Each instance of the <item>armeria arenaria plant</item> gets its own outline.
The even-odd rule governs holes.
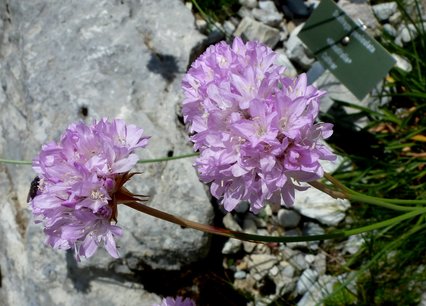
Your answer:
[[[295,79],[284,76],[285,68],[275,63],[277,54],[268,47],[256,42],[245,43],[239,38],[235,38],[232,45],[222,42],[208,48],[193,64],[183,80],[184,99],[183,106],[184,119],[192,135],[191,139],[194,143],[194,148],[201,153],[195,163],[200,179],[206,183],[211,183],[211,192],[216,198],[221,199],[225,209],[230,212],[242,201],[248,201],[251,205],[251,211],[258,212],[264,207],[266,202],[282,205],[291,206],[294,201],[295,189],[302,189],[298,182],[309,182],[321,178],[324,172],[320,164],[320,160],[334,160],[335,156],[322,142],[332,134],[332,125],[327,123],[316,123],[319,110],[320,97],[325,93],[308,84],[304,73]]]
[[[426,213],[426,201],[379,198],[365,195],[349,189],[321,168],[320,160],[333,160],[335,156],[322,141],[332,135],[332,125],[325,123],[316,123],[319,107],[319,99],[324,93],[307,84],[304,74],[294,79],[283,76],[284,68],[275,64],[276,54],[266,46],[255,42],[244,43],[237,37],[231,47],[223,42],[209,48],[192,66],[183,81],[185,96],[183,108],[184,118],[193,134],[191,138],[199,155],[195,164],[202,182],[211,183],[211,193],[218,198],[222,198],[225,209],[231,211],[242,201],[250,202],[252,212],[259,212],[268,202],[289,206],[293,204],[295,190],[302,189],[300,182],[307,182],[312,186],[336,198],[343,198],[386,208],[401,212],[398,216],[359,228],[336,231],[327,234],[295,237],[264,236],[229,230],[195,222],[158,210],[145,204],[146,197],[130,193],[123,185],[136,173],[129,172],[139,160],[134,151],[147,145],[149,137],[143,136],[143,130],[118,119],[111,122],[103,119],[89,126],[82,123],[72,124],[61,137],[59,143],[52,142],[45,145],[33,162],[33,167],[38,175],[38,186],[29,203],[36,219],[44,224],[47,243],[57,249],[75,249],[77,259],[91,257],[99,247],[103,247],[115,258],[119,256],[115,239],[122,235],[122,230],[117,224],[117,205],[122,204],[143,213],[189,228],[237,239],[256,242],[287,242],[312,241],[345,237],[395,225],[405,220],[421,217]],[[194,154],[140,161],[145,162],[160,162],[195,155]],[[26,161],[0,159],[3,163],[26,164]],[[324,176],[333,185],[327,185],[316,180]]]
[[[119,257],[116,245],[115,239],[122,235],[122,229],[116,225],[117,219],[117,204],[138,201],[142,198],[132,194],[123,186],[135,173],[128,172],[135,166],[139,158],[134,152],[138,148],[146,147],[149,138],[143,135],[143,130],[133,125],[126,125],[124,121],[117,119],[110,122],[103,119],[89,126],[83,123],[79,123],[70,125],[60,139],[59,143],[51,142],[43,146],[40,152],[33,161],[33,168],[38,175],[39,180],[37,193],[30,201],[29,205],[37,219],[44,224],[47,243],[55,249],[75,249],[76,258],[91,257],[100,245],[104,247],[112,257]]]

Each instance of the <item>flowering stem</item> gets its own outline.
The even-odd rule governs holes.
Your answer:
[[[330,188],[324,184],[318,181],[313,181],[308,183],[315,188],[327,194],[336,199],[345,199],[349,196],[347,194],[339,191],[334,190]]]
[[[360,196],[368,197],[369,199],[376,200],[383,202],[387,202],[395,204],[404,205],[426,205],[426,200],[397,199],[387,198],[382,198],[370,196],[365,195],[355,191],[345,186],[338,180],[332,176],[328,173],[324,173],[324,177],[336,186],[341,190],[351,194],[354,194]]]
[[[212,234],[219,235],[246,241],[257,242],[289,242],[310,241],[321,240],[344,237],[344,233],[335,233],[323,235],[318,235],[298,237],[286,237],[266,236],[250,234],[242,232],[234,231],[222,228],[199,223],[192,221],[167,213],[146,205],[137,202],[123,203],[123,204],[139,211],[163,220],[174,223],[183,227],[186,227]]]
[[[190,153],[188,154],[178,155],[170,157],[159,158],[153,159],[149,159],[139,160],[138,163],[141,164],[150,163],[163,162],[167,161],[180,159],[194,157],[199,155],[199,153]],[[31,165],[33,161],[25,160],[18,160],[4,159],[0,159],[0,163],[10,164],[27,165]]]
[[[359,228],[352,229],[344,231],[346,232],[344,233],[348,236],[359,234],[361,233],[370,231],[384,227],[412,218],[420,214],[422,214],[426,213],[426,209],[424,208],[419,209],[419,208],[416,210],[414,210],[398,216],[393,218],[389,219],[370,225]]]
[[[417,207],[403,207],[398,205],[426,205],[426,200],[413,200],[401,199],[379,198],[362,194],[350,189],[326,172],[324,177],[331,182],[342,191],[341,192],[334,190],[319,182],[310,182],[310,185],[328,194],[334,198],[344,198],[357,201],[364,202],[375,205],[401,211],[409,211],[417,209]],[[162,162],[198,156],[200,154],[196,152],[197,153],[191,153],[169,157],[150,159],[146,159],[138,161],[139,164]],[[22,165],[31,165],[33,161],[26,160],[22,160],[0,159],[0,163]]]
[[[376,198],[365,195],[359,194],[351,194],[353,193],[349,194],[348,199],[351,200],[355,201],[362,202],[390,209],[400,211],[414,211],[418,210],[418,207],[414,206],[402,206],[394,204],[389,203],[381,200],[380,198]]]
[[[138,161],[139,164],[151,163],[168,161],[173,160],[181,159],[185,158],[194,157],[200,155],[197,153],[188,153],[190,154],[186,154],[169,157],[160,158],[152,159],[146,159]]]
[[[351,190],[350,189],[350,193],[355,196],[368,198],[373,201],[378,201],[400,205],[426,205],[426,200],[412,200],[400,199],[382,198],[365,195],[361,193]]]
[[[0,159],[0,163],[10,164],[27,165],[31,165],[32,163],[31,161],[25,160],[16,160],[4,159]]]
[[[187,227],[208,233],[251,242],[277,242],[282,243],[308,241],[314,241],[331,239],[342,238],[361,233],[370,231],[391,225],[416,216],[420,214],[426,213],[426,208],[418,209],[390,219],[370,225],[358,228],[342,231],[337,231],[333,233],[321,235],[301,236],[293,237],[271,236],[255,235],[208,225],[192,221],[161,211],[138,202],[128,202],[123,204],[134,209],[139,211],[166,221],[174,223],[183,227]]]
[[[337,191],[322,183],[316,181],[314,182],[310,182],[310,185],[328,194],[334,198],[343,198],[354,201],[362,202],[398,211],[415,211],[419,208],[415,206],[402,206],[395,204],[391,203],[391,201],[384,201],[383,199],[366,195],[353,191],[345,186],[336,179],[329,174],[325,173],[325,177],[338,188],[341,190]]]
[[[401,206],[385,202],[380,200],[380,198],[375,198],[360,194],[354,194],[345,190],[341,192],[334,190],[323,184],[319,182],[316,181],[308,183],[313,187],[325,193],[326,193],[334,198],[338,199],[338,198],[367,203],[381,207],[399,211],[410,211],[417,210],[419,207],[413,207]]]

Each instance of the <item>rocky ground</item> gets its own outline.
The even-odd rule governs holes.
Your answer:
[[[283,7],[271,1],[240,1],[241,7],[237,14],[209,30],[210,25],[194,14],[191,3],[178,0],[105,1],[63,2],[0,0],[0,158],[30,160],[44,143],[59,136],[72,121],[83,120],[88,122],[101,117],[119,117],[140,126],[152,137],[150,146],[140,154],[141,159],[182,154],[192,151],[178,111],[181,101],[180,81],[189,64],[207,45],[234,35],[263,42],[281,54],[281,60],[290,76],[308,70],[315,61],[296,36],[316,1],[306,1],[303,7]],[[246,305],[244,294],[252,295],[256,305],[262,305],[284,297],[301,305],[312,305],[339,280],[347,276],[329,276],[329,264],[341,256],[329,252],[325,242],[281,244],[254,244],[208,236],[120,208],[119,224],[126,231],[119,243],[122,260],[113,260],[101,252],[89,261],[77,263],[70,252],[55,251],[44,246],[42,228],[34,223],[26,205],[27,192],[34,174],[30,167],[0,164],[0,194],[4,196],[0,208],[0,300],[2,305],[151,305],[163,296],[180,294],[196,298],[200,305]],[[150,205],[199,222],[222,224],[229,228],[262,234],[290,236],[320,234],[332,227],[344,224],[350,203],[321,196],[314,190],[297,195],[295,209],[269,208],[257,216],[248,213],[243,205],[238,212],[224,216],[211,200],[205,188],[198,180],[190,159],[147,165],[140,168],[145,173],[131,183],[130,190],[151,196]],[[383,28],[401,44],[409,41],[413,30],[400,24],[400,17],[393,3],[385,3],[372,7],[362,1],[340,0],[339,4],[353,17],[362,19],[374,36]],[[372,107],[379,102],[369,96],[360,102],[329,73],[325,72],[315,84],[329,93],[323,102],[322,110],[327,111],[337,99]],[[342,254],[354,254],[362,241],[356,236],[335,246]],[[399,63],[403,69],[412,69],[402,58]],[[332,172],[336,165],[328,165]]]

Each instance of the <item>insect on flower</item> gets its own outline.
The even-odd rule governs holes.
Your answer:
[[[40,179],[37,175],[33,180],[30,185],[30,188],[27,197],[27,203],[29,203],[37,194],[39,190],[39,185]]]

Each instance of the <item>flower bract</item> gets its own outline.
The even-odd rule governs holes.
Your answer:
[[[323,170],[319,162],[323,160],[334,160],[335,156],[322,141],[332,135],[332,124],[316,122],[319,111],[319,101],[324,92],[308,84],[305,73],[296,78],[290,78],[284,75],[285,68],[274,63],[278,55],[268,47],[257,42],[244,42],[239,38],[235,38],[231,46],[224,41],[209,47],[193,64],[184,78],[182,85],[185,97],[183,104],[184,120],[189,129],[194,147],[200,154],[195,163],[201,182],[210,183],[211,194],[221,200],[226,210],[231,211],[242,201],[248,201],[252,212],[259,212],[267,202],[289,206],[293,205],[295,189],[302,189],[298,182],[308,182],[323,177]]]

